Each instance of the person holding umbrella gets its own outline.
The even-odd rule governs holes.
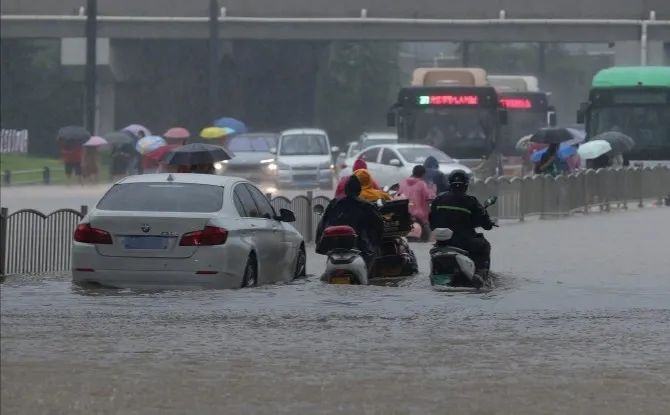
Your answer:
[[[99,136],[93,136],[86,142],[83,144],[82,165],[82,174],[84,181],[88,180],[93,184],[97,183],[98,179],[98,148],[105,146],[109,143],[105,139]]]
[[[59,129],[57,136],[57,141],[61,143],[61,156],[64,164],[65,172],[68,184],[71,184],[73,174],[77,177],[80,184],[82,184],[81,170],[82,154],[82,144],[91,138],[91,134],[84,128],[80,126],[67,126]]]

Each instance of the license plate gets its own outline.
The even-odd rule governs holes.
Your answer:
[[[316,175],[294,175],[293,177],[294,181],[316,181]]]
[[[351,277],[349,276],[332,276],[330,279],[330,283],[333,284],[351,284]]]
[[[132,250],[164,250],[168,248],[171,238],[158,236],[128,236],[124,238],[124,245],[125,249]]]

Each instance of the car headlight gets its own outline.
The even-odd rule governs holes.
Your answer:
[[[266,166],[268,170],[272,171],[276,171],[278,169],[278,165],[276,163],[272,162],[266,165]]]
[[[274,162],[276,160],[271,158],[269,159],[260,160],[259,164],[270,164]]]
[[[223,164],[219,162],[218,162],[214,164],[214,168],[217,170],[222,170],[223,168]]]

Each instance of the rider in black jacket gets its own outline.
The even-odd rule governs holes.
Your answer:
[[[358,176],[352,175],[345,185],[345,197],[340,199],[333,199],[326,209],[317,229],[317,253],[321,253],[318,244],[325,228],[338,225],[347,225],[352,227],[358,235],[358,247],[368,267],[371,267],[375,258],[379,253],[384,230],[383,219],[375,206],[359,198],[361,186]]]
[[[475,197],[466,194],[469,183],[469,176],[463,170],[456,170],[449,175],[449,191],[440,195],[433,201],[429,218],[431,229],[442,228],[450,228],[453,232],[453,236],[446,244],[458,247],[468,251],[478,270],[488,270],[490,265],[490,254],[491,246],[482,234],[476,232],[475,228],[480,227],[489,231],[494,225],[487,212]]]

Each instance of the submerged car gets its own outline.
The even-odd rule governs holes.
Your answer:
[[[455,170],[464,170],[467,174],[472,174],[471,170],[441,151],[428,145],[412,144],[389,144],[369,147],[357,155],[355,159],[361,158],[367,162],[367,169],[378,184],[382,186],[390,186],[406,178],[410,177],[414,166],[424,163],[428,157],[433,156],[439,164],[439,168],[443,173],[448,174]],[[341,171],[340,177],[352,175],[351,165]]]
[[[237,288],[290,280],[305,275],[306,256],[303,238],[291,224],[296,218],[291,211],[282,208],[278,214],[258,188],[242,178],[195,174],[152,174],[127,177],[110,188],[97,205],[77,226],[72,243],[72,274],[74,283],[90,283],[119,288],[172,288],[176,287]]]
[[[276,180],[276,172],[274,169],[275,156],[273,152],[277,145],[278,135],[274,133],[251,133],[247,134],[241,134],[226,140],[224,146],[233,152],[235,156],[232,159],[223,161],[215,164],[217,174],[231,176],[241,177],[251,181],[261,187],[262,190],[267,193],[274,193],[277,187]]]

